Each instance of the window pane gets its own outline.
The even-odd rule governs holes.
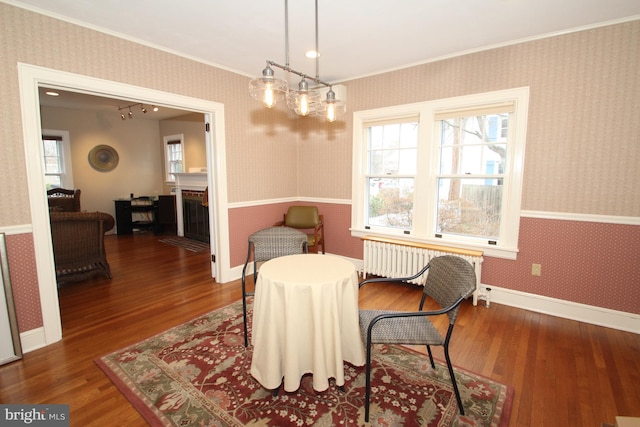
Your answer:
[[[175,181],[175,173],[183,173],[182,147],[182,143],[167,143],[166,146],[166,155],[167,181]]]
[[[502,179],[456,178],[438,178],[438,194],[437,223],[436,227],[437,233],[443,233],[485,238],[498,240],[499,236],[502,204]]]
[[[418,123],[404,123],[400,124],[390,124],[368,127],[368,161],[369,175],[413,175],[416,171],[417,145],[417,140]]]
[[[62,167],[62,160],[61,147],[59,141],[53,140],[47,140],[43,140],[44,162],[44,169],[45,173],[59,174],[63,172]]]
[[[507,133],[506,127],[498,129],[498,126],[506,126],[508,122],[507,118],[497,114],[484,116],[464,117],[441,121],[440,160],[439,174],[494,174],[503,173],[507,147],[506,138],[501,135]]]
[[[413,205],[414,179],[410,178],[368,178],[368,188],[367,225],[385,227],[407,229],[412,229],[413,223]]]
[[[53,188],[60,188],[61,186],[61,177],[58,175],[45,175],[45,178],[46,190],[49,190]]]
[[[481,145],[448,146],[441,149],[440,158],[440,174],[472,174],[476,175],[485,174],[502,174],[504,171],[503,163],[506,155],[506,144],[487,144]]]

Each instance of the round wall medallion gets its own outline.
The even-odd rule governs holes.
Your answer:
[[[88,153],[88,160],[91,166],[96,170],[102,172],[107,172],[113,170],[117,166],[119,159],[118,153],[113,147],[106,145],[97,145]]]

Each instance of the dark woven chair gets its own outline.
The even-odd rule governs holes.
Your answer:
[[[365,417],[365,421],[369,422],[369,414],[371,383],[371,357],[372,345],[380,343],[389,344],[426,345],[431,365],[435,369],[431,346],[443,346],[446,361],[460,413],[465,415],[449,354],[449,344],[461,302],[476,290],[476,278],[473,266],[467,261],[459,257],[451,256],[434,257],[417,275],[406,278],[375,278],[362,281],[360,287],[373,282],[410,282],[429,271],[421,300],[416,312],[406,312],[375,310],[360,310],[360,321],[361,331],[365,340],[366,352]],[[441,315],[448,315],[448,328],[444,336],[429,319]],[[434,311],[422,311],[427,297],[431,298],[442,308]]]
[[[110,214],[99,212],[50,212],[50,220],[57,284],[65,282],[83,280],[99,274],[111,278],[110,266],[107,261],[104,243],[104,233],[114,228],[114,219]]]
[[[247,257],[242,272],[242,291],[243,303],[244,335],[245,347],[248,347],[247,303],[247,297],[255,295],[255,286],[258,274],[258,262],[264,262],[277,257],[304,253],[308,253],[307,240],[306,234],[298,230],[288,227],[277,226],[258,231],[250,235],[248,239],[248,250]],[[247,291],[247,268],[253,258],[253,291]]]
[[[49,207],[50,211],[55,212],[81,212],[81,203],[80,201],[81,189],[72,189],[55,188],[47,191]]]

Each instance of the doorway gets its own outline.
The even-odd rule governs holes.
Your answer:
[[[142,99],[153,104],[203,113],[210,130],[206,135],[207,179],[209,187],[210,224],[214,238],[211,242],[212,254],[211,273],[220,284],[230,280],[229,255],[216,249],[229,246],[229,236],[227,210],[224,116],[224,105],[214,102],[115,82],[24,64],[18,64],[27,174],[36,265],[38,278],[43,321],[42,335],[39,339],[42,347],[62,339],[62,332],[51,244],[47,202],[42,164],[41,121],[39,106],[38,87],[43,86],[92,95],[131,100]]]

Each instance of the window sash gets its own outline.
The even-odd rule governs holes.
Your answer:
[[[165,168],[166,182],[175,182],[176,179],[175,174],[184,172],[184,138],[182,134],[178,135],[173,135],[164,137]]]
[[[392,236],[407,234],[407,230],[401,227],[397,229],[380,227],[369,221],[368,202],[371,195],[371,182],[375,179],[396,179],[413,177],[415,197],[412,212],[413,218],[411,240],[470,249],[483,249],[486,254],[511,259],[515,258],[517,250],[524,156],[529,89],[525,87],[492,92],[354,112],[353,135],[352,224],[352,235],[359,237],[367,235]],[[501,208],[499,234],[493,229],[487,232],[480,233],[479,237],[470,237],[464,234],[450,233],[448,229],[437,229],[438,213],[434,205],[438,198],[438,180],[458,178],[467,183],[479,178],[478,184],[486,194],[485,209],[489,209],[488,203]],[[438,119],[497,113],[509,114],[508,120],[496,120],[486,132],[492,139],[483,142],[479,140],[474,149],[485,150],[484,158],[475,164],[471,176],[466,174],[465,168],[439,171],[440,147],[436,144],[438,133]],[[415,120],[416,116],[419,123],[417,161],[418,167],[415,176],[399,173],[390,175],[369,173],[368,164],[367,128],[375,125]],[[487,150],[500,143],[506,150],[503,163]],[[465,192],[478,190],[467,185]],[[481,196],[475,195],[473,200],[485,200]],[[507,134],[503,124],[508,124]],[[496,234],[501,238],[495,241]]]

